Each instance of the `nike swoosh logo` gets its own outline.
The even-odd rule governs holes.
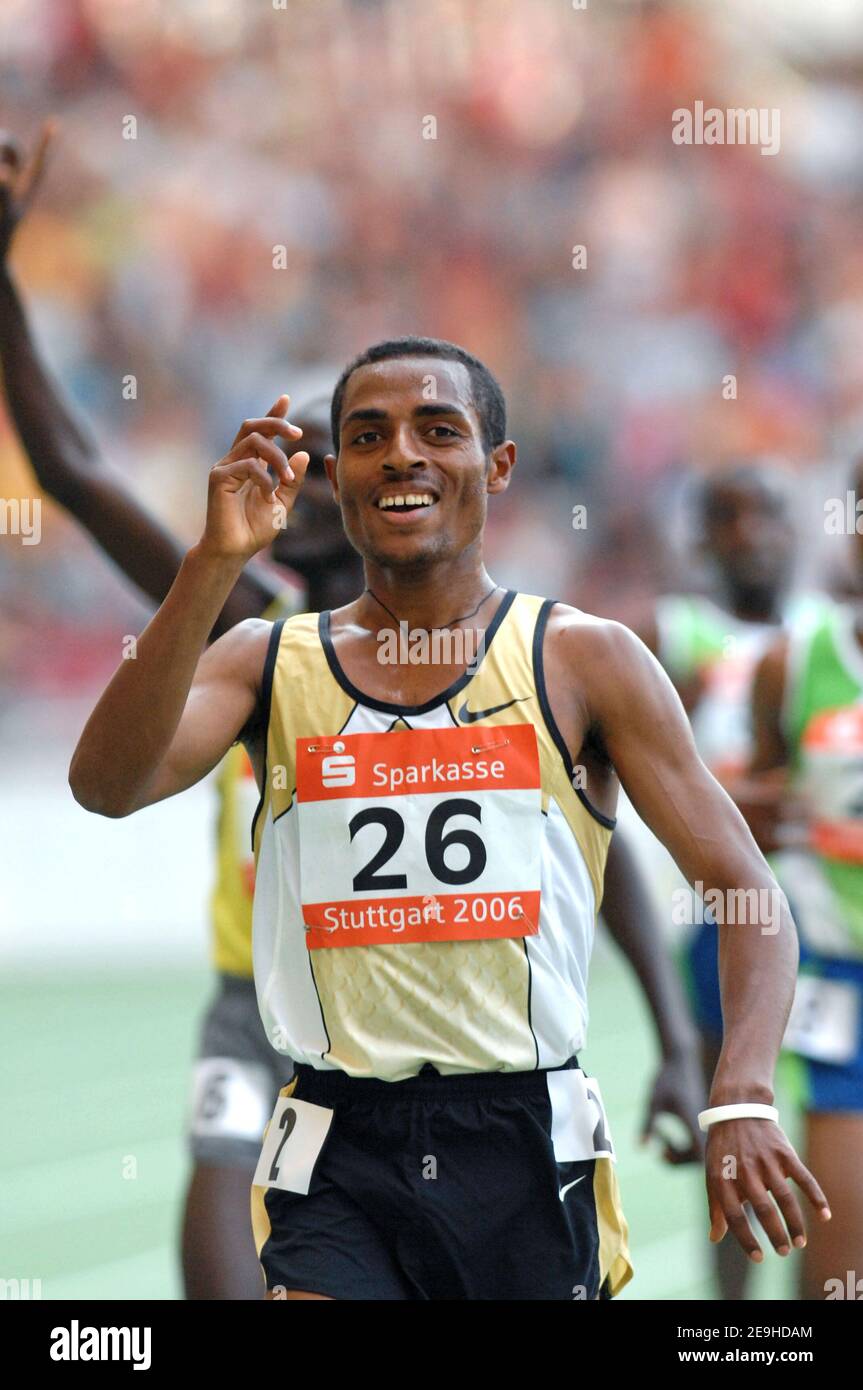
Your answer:
[[[517,697],[505,703],[485,710],[469,712],[466,700],[458,712],[458,718],[461,723],[471,723],[489,717],[508,708],[515,703],[524,701],[530,697]]]
[[[567,1192],[573,1187],[582,1181],[586,1175],[583,1174],[579,1177],[560,1189],[559,1196],[561,1202],[563,1201]]]

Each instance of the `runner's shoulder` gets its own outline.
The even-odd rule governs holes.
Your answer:
[[[275,622],[259,617],[249,617],[237,623],[209,648],[202,659],[202,668],[205,662],[211,674],[227,677],[246,677],[250,683],[259,686]]]
[[[657,654],[660,640],[658,604],[656,597],[651,594],[633,599],[629,597],[626,601],[611,604],[599,615],[593,616],[618,622],[636,634],[652,653]]]
[[[555,603],[550,612],[546,636],[546,642],[561,659],[621,670],[644,660],[649,654],[649,650],[641,638],[627,625],[614,619],[597,616],[563,603]]]

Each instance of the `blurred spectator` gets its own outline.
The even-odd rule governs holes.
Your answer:
[[[503,381],[521,454],[517,486],[492,509],[491,564],[500,578],[588,605],[670,582],[686,538],[669,533],[673,499],[689,475],[752,452],[777,456],[811,483],[839,449],[857,450],[863,416],[863,328],[861,29],[850,8],[842,42],[834,6],[822,46],[813,7],[785,6],[782,25],[744,37],[746,5],[617,3],[577,10],[562,0],[428,0],[419,7],[388,0],[315,0],[281,9],[231,0],[7,0],[0,15],[0,121],[28,141],[47,114],[60,118],[61,137],[40,197],[18,239],[13,258],[47,356],[95,426],[107,454],[190,541],[203,518],[206,474],[246,414],[265,409],[281,390],[332,374],[356,351],[379,337],[409,331],[453,338],[485,358]],[[53,508],[39,548],[0,543],[3,682],[44,685],[57,665],[22,656],[18,634],[26,627],[34,649],[67,618],[93,635],[68,661],[67,680],[90,679],[100,632],[140,618],[140,609]],[[782,109],[782,150],[767,158],[755,147],[674,145],[672,110],[695,103]],[[0,496],[28,495],[33,488],[7,421],[0,421]],[[571,529],[573,505],[588,506],[589,526]],[[137,397],[123,397],[127,377],[135,377]]]

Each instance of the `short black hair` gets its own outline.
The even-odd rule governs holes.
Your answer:
[[[384,360],[408,357],[436,357],[460,362],[467,367],[471,381],[473,403],[479,419],[483,446],[489,452],[503,442],[506,436],[506,403],[501,387],[492,373],[480,360],[458,345],[445,340],[416,336],[407,336],[376,343],[354,358],[343,370],[334,389],[331,407],[331,424],[334,443],[338,451],[340,435],[340,420],[347,383],[352,374],[361,367]]]

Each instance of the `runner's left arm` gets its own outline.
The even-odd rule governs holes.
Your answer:
[[[704,1146],[696,1118],[705,1101],[698,1052],[698,1038],[646,882],[630,845],[618,829],[612,838],[607,859],[601,915],[613,939],[633,969],[651,1012],[662,1053],[659,1069],[653,1079],[641,1136],[643,1142],[654,1135],[662,1140],[664,1161],[676,1164],[700,1160]],[[661,1114],[675,1114],[689,1130],[689,1145],[678,1149],[661,1135],[658,1120]]]
[[[740,1102],[772,1103],[774,1070],[794,992],[798,954],[796,932],[785,899],[738,809],[699,759],[680,699],[658,662],[630,631],[618,624],[572,621],[560,629],[569,668],[580,673],[585,723],[606,752],[638,814],[666,846],[690,884],[698,885],[719,918],[719,968],[725,1034],[710,1096],[711,1106]],[[793,1178],[823,1219],[830,1219],[826,1198],[778,1126],[766,1120],[734,1119],[711,1126],[706,1147],[706,1171],[712,1240],[720,1240],[729,1228],[753,1260],[764,1258],[743,1207],[747,1200],[775,1248],[782,1253],[806,1241],[801,1208],[788,1180]],[[745,922],[735,926],[743,903]],[[758,908],[749,911],[753,896]]]

